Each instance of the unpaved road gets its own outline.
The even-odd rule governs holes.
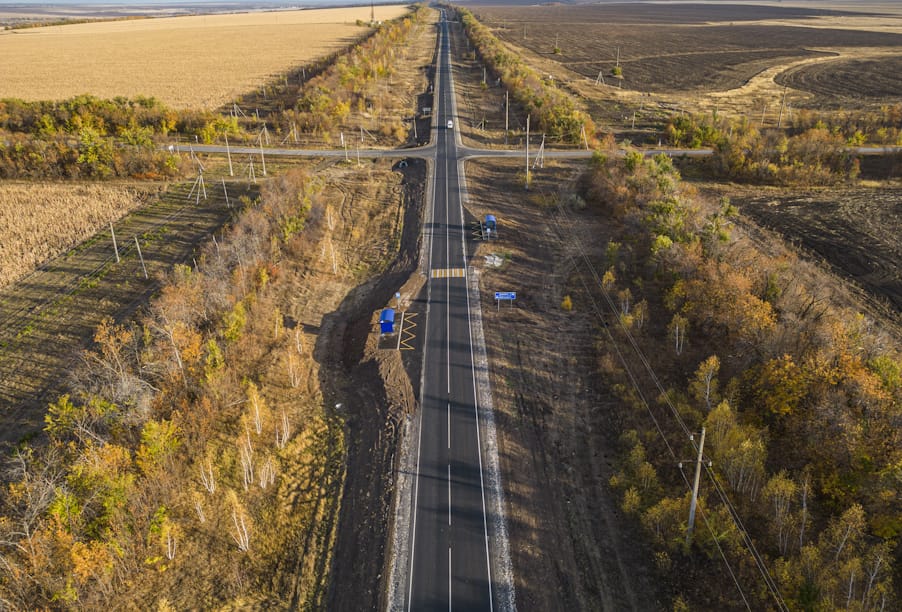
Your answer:
[[[501,461],[518,607],[523,610],[649,610],[666,608],[664,589],[655,582],[653,561],[634,525],[619,509],[616,495],[609,486],[621,422],[620,405],[597,372],[596,324],[588,312],[565,312],[559,305],[571,282],[573,254],[565,236],[558,236],[549,221],[547,204],[563,192],[582,164],[553,163],[537,173],[531,193],[524,192],[516,177],[515,162],[483,161],[467,164],[470,221],[491,213],[499,219],[499,240],[480,244],[472,265],[483,267],[486,254],[497,253],[506,262],[499,268],[484,267],[481,285],[494,405],[498,426]],[[588,216],[579,219],[584,244],[603,245],[603,226]],[[494,307],[493,291],[517,291],[517,302]]]

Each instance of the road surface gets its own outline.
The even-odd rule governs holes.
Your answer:
[[[466,274],[465,223],[463,217],[456,131],[446,127],[448,120],[455,119],[446,21],[442,20],[436,89],[435,152],[431,225],[426,231],[429,281],[427,288],[428,303],[423,358],[423,373],[416,474],[413,485],[413,502],[410,532],[406,610],[491,610],[496,609],[490,560],[492,548],[480,436],[470,314]]]

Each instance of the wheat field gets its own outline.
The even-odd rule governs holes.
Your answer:
[[[55,183],[41,184],[0,182],[0,287],[6,286],[29,272],[42,262],[65,251],[93,235],[114,220],[145,202],[149,192],[156,189],[151,186],[144,188],[106,183],[90,184]]]
[[[215,108],[260,85],[267,79],[345,46],[364,33],[365,28],[355,24],[356,20],[369,21],[371,6],[349,8],[279,11],[102,22],[5,31],[0,33],[0,98],[10,97],[28,100],[59,100],[82,94],[90,94],[105,98],[120,96],[153,96],[176,108]],[[389,20],[407,12],[407,5],[381,5],[375,7],[376,20]]]

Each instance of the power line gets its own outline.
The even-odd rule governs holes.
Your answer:
[[[725,505],[734,524],[742,536],[743,542],[751,554],[762,577],[779,610],[788,610],[786,603],[743,524],[739,515],[710,466],[705,466],[706,473],[714,484],[714,490],[721,502]],[[649,376],[659,390],[676,422],[686,436],[694,451],[699,451],[691,433],[632,334],[619,317],[615,316],[620,327]],[[642,393],[635,376],[627,365],[623,356],[584,278],[579,275],[596,315],[601,322],[619,357],[635,390],[655,423],[655,427],[665,444],[672,458],[676,461],[676,456],[649,404]],[[581,259],[599,288],[612,313],[617,314],[616,305],[601,280],[598,273],[585,251],[578,237],[570,235],[569,240],[575,245]],[[726,557],[721,548],[713,531],[705,517],[705,521],[722,558],[734,580],[744,602],[749,605]],[[570,222],[569,216],[565,209],[559,205],[556,210],[560,219],[551,216],[559,235],[563,239],[562,221]]]

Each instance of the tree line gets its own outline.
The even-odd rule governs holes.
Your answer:
[[[96,330],[95,343],[72,378],[71,393],[50,404],[45,420],[46,441],[20,444],[7,464],[0,516],[0,603],[16,609],[126,607],[141,600],[162,608],[283,605],[285,593],[295,593],[298,606],[321,607],[343,477],[344,437],[341,421],[324,411],[316,382],[316,363],[299,327],[288,327],[283,312],[284,297],[300,283],[305,263],[320,255],[312,246],[323,233],[323,182],[296,169],[267,182],[258,201],[243,197],[244,212],[225,235],[207,245],[194,268],[178,264],[142,317],[131,323],[105,322]]]
[[[785,130],[757,128],[747,117],[734,118],[722,117],[715,113],[705,115],[682,114],[671,117],[665,129],[666,141],[674,147],[689,148],[712,147],[715,153],[708,167],[717,177],[746,182],[783,185],[827,185],[854,180],[859,174],[859,158],[848,148],[870,144],[897,145],[902,143],[902,104],[881,107],[880,111],[822,113],[806,110],[797,111],[792,126]]]
[[[208,144],[231,138],[233,142],[256,143],[264,124],[258,116],[236,116],[230,109],[212,110],[173,109],[152,97],[102,99],[87,94],[60,101],[26,101],[18,99],[0,99],[0,179],[107,179],[112,178],[167,179],[181,176],[183,168],[179,157],[162,150],[160,145],[177,137]],[[374,33],[344,52],[329,58],[328,66],[318,65],[311,68],[311,77],[293,94],[293,98],[264,118],[278,134],[289,134],[295,129],[318,135],[328,134],[347,120],[352,113],[372,113],[380,117],[379,135],[399,144],[407,139],[407,127],[402,118],[392,114],[382,91],[388,84],[414,27],[425,19],[428,8],[419,4],[411,14],[379,25]]]
[[[786,253],[768,255],[734,230],[735,209],[727,200],[707,201],[684,184],[668,156],[647,159],[636,151],[621,159],[599,153],[581,179],[580,192],[587,205],[608,219],[615,232],[605,250],[601,290],[617,308],[610,318],[611,337],[600,336],[599,373],[607,379],[624,404],[619,467],[611,483],[621,495],[622,508],[639,522],[656,549],[660,569],[673,575],[675,584],[692,582],[676,575],[698,565],[699,552],[714,568],[723,550],[738,576],[753,609],[766,609],[774,603],[745,544],[746,532],[762,557],[789,609],[832,610],[880,610],[898,607],[893,575],[899,561],[899,537],[902,532],[898,480],[902,472],[902,360],[897,343],[866,316],[831,304],[830,289],[815,268]],[[712,478],[703,478],[695,540],[688,547],[685,538],[689,500],[684,479],[673,465],[693,455],[678,421],[694,432],[707,428],[706,457],[713,461]],[[681,589],[675,608],[742,605],[728,577],[701,597],[698,590]],[[626,346],[633,339],[663,383],[663,392],[646,393],[656,387],[640,360],[631,354],[622,363],[612,342]],[[719,503],[718,486],[727,493],[733,508]],[[645,386],[640,394],[629,382],[636,373]],[[687,455],[673,458],[668,445]],[[732,519],[736,510],[747,532]]]
[[[103,179],[119,177],[162,179],[180,176],[182,163],[178,156],[160,149],[159,145],[174,134],[185,134],[209,142],[222,133],[238,133],[240,128],[236,120],[208,111],[175,111],[156,99],[147,97],[102,99],[89,95],[81,95],[66,100],[28,102],[16,99],[0,99],[0,178],[42,179]]]
[[[501,79],[513,97],[537,123],[537,127],[551,139],[580,145],[585,137],[591,144],[595,142],[595,126],[590,116],[578,108],[573,98],[556,86],[553,82],[549,82],[512,52],[465,8],[454,7],[464,29],[480,58],[496,77]]]
[[[336,59],[322,72],[305,83],[293,107],[283,111],[277,120],[282,133],[288,133],[295,125],[305,132],[320,135],[328,135],[344,124],[355,114],[359,117],[366,113],[379,117],[378,133],[396,143],[406,142],[408,129],[403,118],[389,112],[391,99],[386,100],[381,90],[390,86],[392,76],[396,74],[399,62],[403,61],[403,48],[418,25],[424,23],[430,10],[424,4],[418,4],[410,15],[380,25],[372,36]]]

